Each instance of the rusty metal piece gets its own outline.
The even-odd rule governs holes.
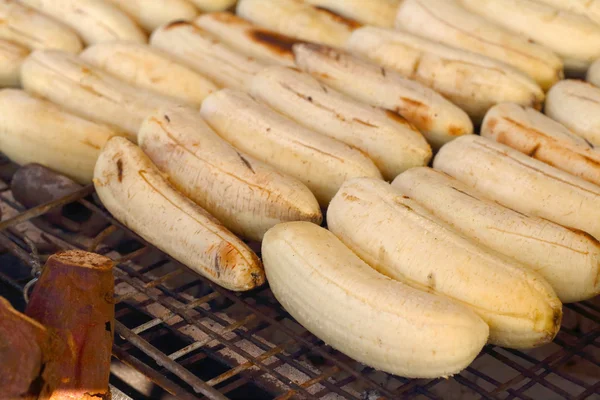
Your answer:
[[[70,250],[51,256],[43,267],[41,275],[33,291],[25,313],[47,327],[50,334],[56,337],[43,374],[44,382],[40,397],[47,396],[50,400],[83,399],[108,399],[110,395],[108,387],[111,354],[114,332],[114,280],[112,272],[113,264],[112,260],[103,256],[78,250]]]
[[[0,296],[0,399],[14,399],[37,398],[35,384],[40,374],[47,353],[48,343],[48,333],[46,328],[34,320],[14,309],[6,299]]]
[[[32,208],[74,193],[83,188],[80,184],[39,164],[27,164],[17,170],[12,179],[12,192],[15,199],[27,208]],[[49,210],[44,216],[48,221],[68,231],[93,235],[106,227],[107,223],[77,202],[63,204],[62,207]]]

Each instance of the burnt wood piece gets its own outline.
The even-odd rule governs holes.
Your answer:
[[[97,400],[110,398],[109,383],[111,353],[114,333],[114,305],[113,296],[114,290],[113,263],[111,259],[97,254],[76,250],[70,250],[52,255],[45,264],[40,277],[31,295],[30,301],[26,309],[26,314],[43,324],[56,339],[51,356],[47,363],[43,374],[44,383],[39,397],[55,400]]]

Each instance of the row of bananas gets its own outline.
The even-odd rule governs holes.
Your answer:
[[[94,182],[99,198],[115,218],[166,253],[221,286],[238,291],[254,289],[268,281],[276,298],[301,324],[329,344],[367,365],[407,377],[448,377],[469,365],[486,343],[525,349],[551,342],[560,328],[563,302],[577,302],[600,295],[600,152],[600,87],[600,45],[600,1],[532,0],[239,0],[235,15],[225,11],[233,2],[216,0],[163,0],[150,2],[123,0],[0,0],[0,85],[8,88],[0,90],[0,151],[21,165],[35,161],[84,183]],[[262,261],[244,241],[262,241]],[[587,76],[588,82],[564,79],[564,72]]]

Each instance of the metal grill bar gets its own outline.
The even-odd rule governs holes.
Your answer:
[[[40,219],[36,219],[40,240],[55,249],[79,248],[107,255],[117,262],[115,273],[118,292],[115,299],[119,307],[115,324],[118,337],[113,350],[115,357],[140,372],[169,393],[185,400],[196,399],[198,393],[212,399],[221,399],[246,393],[255,393],[258,398],[326,398],[375,399],[409,397],[444,398],[450,385],[485,399],[529,399],[533,390],[543,389],[564,397],[584,399],[600,395],[600,379],[584,378],[562,368],[576,356],[600,371],[600,361],[586,347],[600,348],[600,304],[592,301],[566,305],[564,312],[593,324],[584,331],[565,327],[554,342],[558,349],[541,356],[487,345],[473,365],[452,379],[412,380],[384,374],[362,366],[330,348],[294,322],[275,300],[267,288],[245,293],[232,293],[199,276],[174,284],[179,279],[190,274],[189,270],[161,253],[111,217],[101,206],[87,199],[94,191],[91,184],[70,195],[26,211],[11,199],[9,186],[0,181],[0,205],[14,211],[0,225],[0,246],[30,269],[37,262],[20,227],[54,208],[77,202],[106,221],[108,226],[93,238],[65,232]],[[24,281],[17,281],[1,270],[0,280],[14,290],[23,290]],[[553,377],[559,378],[578,388],[575,395]],[[511,372],[505,377],[488,368],[490,364]],[[138,244],[132,248],[125,248],[129,242]],[[48,254],[41,253],[42,262]]]

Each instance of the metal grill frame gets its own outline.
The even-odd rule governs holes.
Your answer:
[[[11,200],[9,184],[4,184],[0,189],[0,203],[18,211],[17,215],[0,222],[0,245],[20,260],[24,267],[32,268],[40,262],[30,240],[23,237],[17,226],[43,215],[52,209],[76,202],[101,217],[110,225],[93,239],[65,232],[42,221],[38,226],[46,239],[62,249],[78,248],[111,256],[115,261],[115,286],[120,289],[115,298],[117,310],[113,356],[144,375],[167,392],[181,399],[227,399],[229,394],[243,392],[252,388],[263,392],[271,398],[283,399],[294,398],[325,399],[444,398],[445,388],[450,386],[473,398],[530,399],[529,390],[544,388],[558,398],[587,399],[600,398],[600,373],[595,380],[586,381],[562,368],[573,359],[584,360],[600,372],[600,308],[589,301],[565,305],[564,312],[588,321],[592,328],[586,331],[563,326],[554,343],[557,349],[542,357],[515,350],[486,346],[473,365],[454,377],[447,379],[412,380],[377,372],[354,361],[326,345],[295,322],[276,301],[267,286],[244,294],[231,292],[198,275],[191,281],[175,288],[167,284],[173,277],[191,271],[162,253],[150,262],[139,263],[139,257],[158,250],[116,221],[96,200],[89,200],[95,189],[89,185],[70,195],[28,210]],[[121,253],[103,243],[107,238],[119,231],[137,240],[143,246],[131,252]],[[477,367],[483,359],[497,363],[503,368],[513,371],[509,379],[501,379]],[[0,266],[0,280],[21,292],[29,279],[15,280],[3,273]],[[180,342],[184,346],[170,353],[151,343],[161,339]],[[202,374],[210,378],[204,379],[194,372],[199,364],[209,362],[225,372],[202,369]],[[266,331],[277,333],[282,339],[272,344],[267,338]],[[176,268],[155,275],[165,263],[172,263]],[[134,315],[146,321],[136,326],[129,326]],[[189,295],[190,288],[197,288],[202,295],[198,297]],[[569,391],[555,380],[568,383]]]

